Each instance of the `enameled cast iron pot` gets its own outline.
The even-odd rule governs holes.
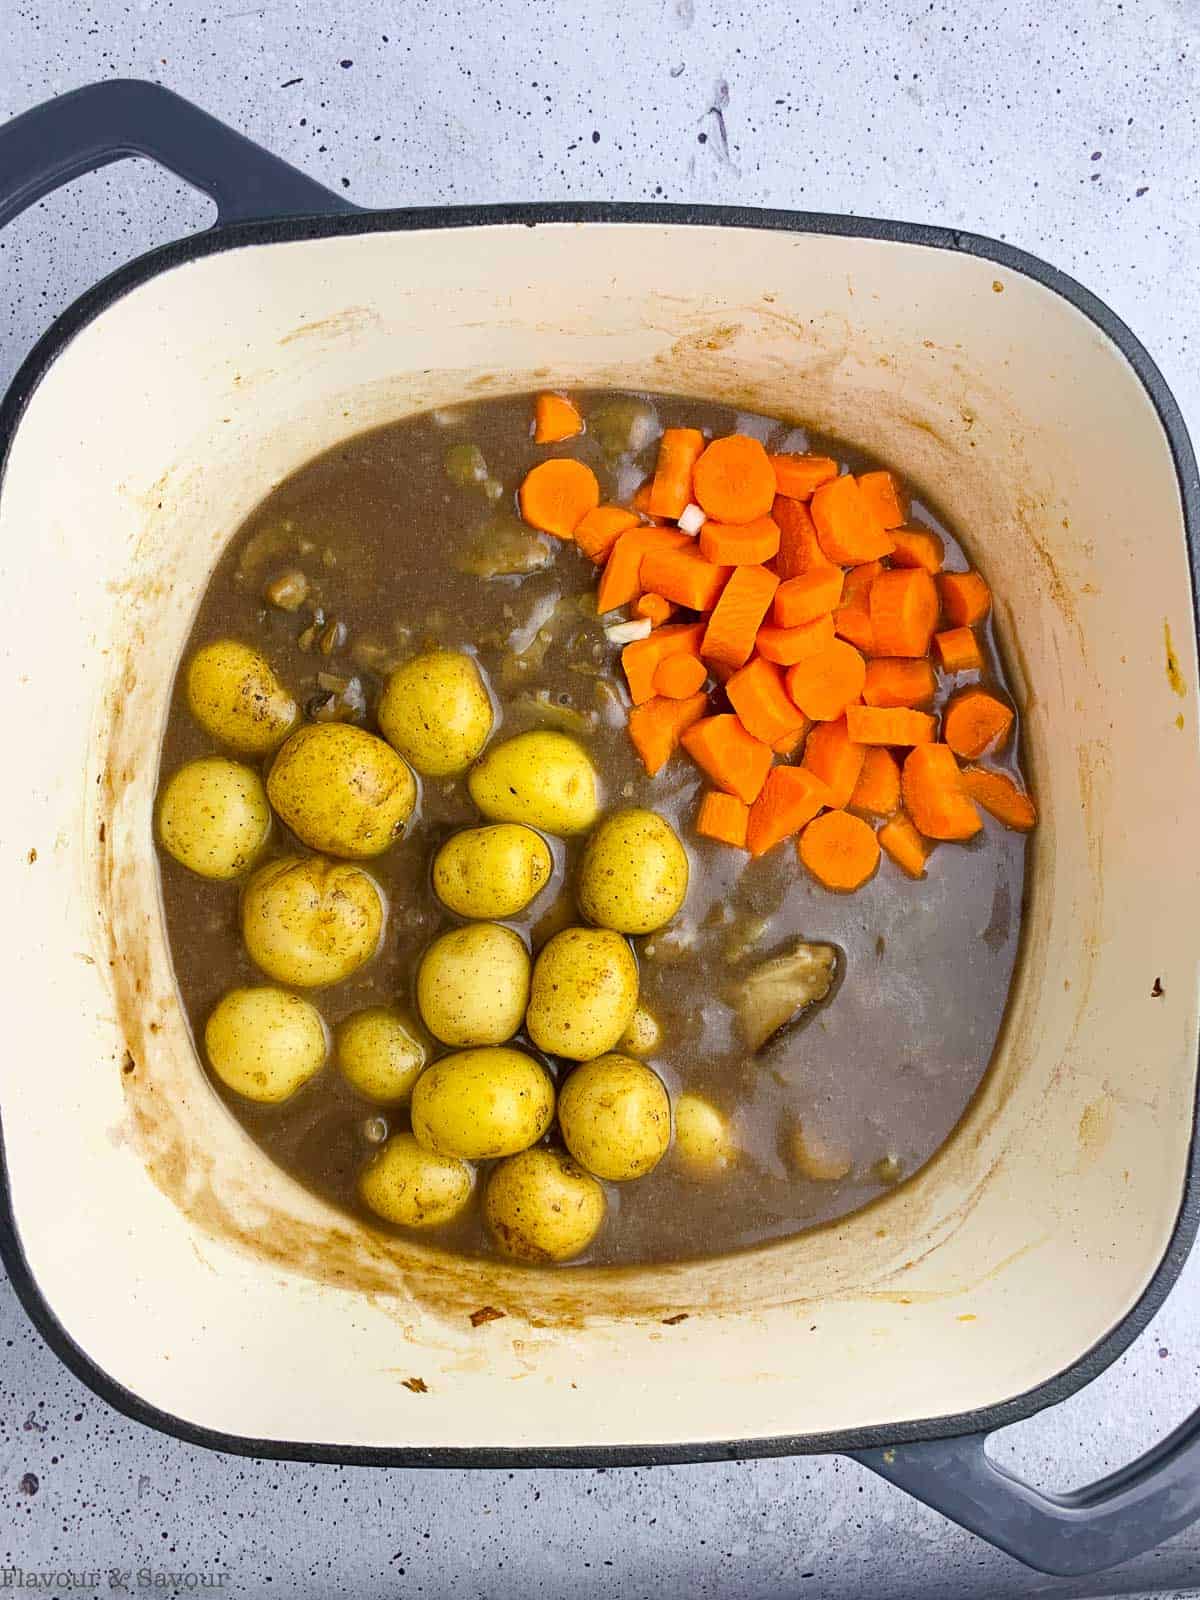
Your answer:
[[[1195,1234],[1200,762],[1191,546],[1200,518],[1195,463],[1179,409],[1146,352],[1106,306],[1057,271],[1010,247],[942,229],[797,213],[621,204],[361,212],[161,88],[114,81],[52,102],[0,128],[0,223],[60,183],[127,154],[153,157],[217,201],[217,226],[123,267],[60,317],[21,370],[0,411],[0,629],[10,773],[0,792],[6,1044],[0,1063],[4,1156],[2,1257],[30,1316],[67,1365],[121,1411],[191,1441],[259,1456],[402,1465],[590,1465],[843,1450],[1022,1559],[1052,1572],[1082,1572],[1128,1558],[1200,1516],[1200,1425],[1193,1421],[1132,1467],[1081,1494],[1045,1496],[989,1463],[984,1436],[1073,1392],[1116,1358],[1163,1300]],[[171,677],[207,576],[230,532],[280,477],[348,434],[411,411],[550,382],[692,393],[810,419],[903,466],[967,537],[997,592],[1040,807],[1022,958],[995,1064],[947,1150],[884,1203],[804,1237],[715,1261],[620,1273],[463,1263],[371,1232],[302,1190],[259,1153],[206,1085],[177,1003],[162,923],[150,826],[158,748]],[[507,1314],[473,1328],[469,1313],[487,1304]]]

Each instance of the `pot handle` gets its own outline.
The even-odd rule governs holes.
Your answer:
[[[1063,1576],[1086,1575],[1114,1566],[1156,1546],[1200,1518],[1200,1415],[1198,1411],[1164,1440],[1130,1464],[1088,1487],[1065,1493],[1042,1493],[993,1461],[986,1452],[986,1433],[854,1452],[853,1458],[958,1524],[1038,1571]]]
[[[358,212],[357,207],[166,88],[146,81],[117,79],[83,87],[32,108],[0,126],[0,227],[57,187],[119,159],[136,156],[149,157],[208,195],[216,204],[219,224],[288,216]]]

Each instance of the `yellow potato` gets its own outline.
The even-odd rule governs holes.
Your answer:
[[[279,752],[267,778],[270,801],[283,821],[307,846],[333,855],[352,858],[369,858],[382,852],[400,836],[414,808],[417,788],[411,770],[385,741],[351,724],[323,723],[306,725],[293,734]]]
[[[671,1137],[671,1107],[665,1086],[650,1068],[627,1056],[609,1054],[576,1067],[565,1080],[559,1099],[559,1127],[570,1154],[587,1170],[598,1177],[615,1181],[639,1178],[653,1170],[667,1150]]]
[[[555,1093],[550,1075],[540,1063],[519,1049],[494,1047],[468,1050],[449,1055],[427,1067],[412,1090],[411,1125],[419,1144],[435,1153],[476,1160],[512,1155],[536,1143],[548,1129],[554,1115]]]
[[[694,1177],[709,1177],[718,1175],[730,1166],[736,1154],[735,1145],[725,1118],[706,1099],[691,1093],[683,1093],[674,1104],[675,1158],[682,1167]]]
[[[245,754],[264,755],[278,748],[300,717],[296,702],[281,685],[269,663],[257,650],[235,640],[225,639],[203,646],[193,657],[187,669],[186,690],[189,708],[200,725],[215,739]]]
[[[553,872],[553,857],[544,839],[531,829],[518,824],[505,823],[469,829],[452,836],[440,849],[433,864],[433,885],[441,901],[460,917],[497,919],[517,916],[547,884]]]
[[[837,1182],[848,1176],[852,1170],[853,1162],[849,1150],[844,1146],[797,1122],[791,1129],[787,1145],[787,1153],[790,1165],[803,1177],[814,1182]]]
[[[395,1224],[411,1227],[433,1227],[449,1222],[469,1204],[474,1186],[474,1170],[463,1161],[431,1153],[420,1146],[411,1133],[404,1132],[391,1137],[365,1167],[359,1179],[359,1194],[364,1203],[376,1214]]]
[[[609,815],[592,832],[585,846],[578,883],[578,901],[584,917],[594,924],[632,935],[647,934],[665,925],[681,907],[687,893],[689,874],[688,855],[670,824],[650,810],[632,808]]]
[[[639,1004],[622,1036],[617,1042],[618,1051],[638,1057],[650,1056],[657,1052],[662,1042],[661,1026],[648,1008]]]
[[[637,963],[625,938],[610,930],[571,926],[553,937],[541,950],[534,965],[526,1024],[533,1042],[547,1053],[585,1062],[612,1049],[623,1035],[636,1009],[638,998]]]
[[[261,969],[279,982],[299,987],[319,987],[343,981],[374,955],[380,943],[386,911],[382,892],[367,872],[359,866],[312,857],[289,856],[265,864],[248,881],[242,899],[242,932],[248,954]]]
[[[399,1104],[407,1100],[427,1058],[425,1046],[398,1012],[382,1005],[353,1012],[338,1023],[335,1030],[335,1054],[338,1067],[351,1086],[367,1099],[380,1104]]]
[[[286,1099],[323,1067],[328,1049],[326,1027],[317,1009],[304,998],[270,987],[233,989],[220,1000],[205,1026],[205,1047],[212,1069],[225,1085],[246,1098],[265,1103],[277,1103]]]
[[[523,733],[492,748],[471,772],[467,783],[472,798],[482,814],[493,821],[522,823],[550,834],[566,836],[586,831],[594,822],[598,805],[596,772],[586,752],[573,738],[551,729]]]
[[[180,863],[203,878],[226,880],[237,876],[255,861],[270,832],[271,814],[262,780],[252,768],[217,755],[191,761],[174,773],[162,789],[158,809],[158,832],[164,848]]]
[[[463,652],[435,649],[412,659],[391,674],[378,706],[378,723],[386,739],[422,776],[439,778],[460,775],[480,753],[491,733],[494,719],[491,701],[475,660]]]
[[[593,1241],[606,1215],[606,1196],[600,1184],[561,1151],[540,1147],[519,1153],[496,1165],[485,1192],[484,1211],[486,1223],[501,1251],[515,1259],[531,1263],[559,1262],[578,1256]]]
[[[417,979],[417,1001],[425,1026],[443,1043],[458,1046],[501,1044],[519,1030],[528,1000],[530,984],[530,960],[522,940],[512,930],[495,923],[473,923],[444,933],[430,945],[421,962]]]

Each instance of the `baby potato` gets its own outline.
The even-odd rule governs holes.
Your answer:
[[[665,1086],[651,1069],[632,1058],[614,1053],[584,1063],[570,1073],[559,1096],[559,1125],[566,1148],[581,1166],[598,1177],[615,1181],[639,1178],[650,1172],[664,1156],[671,1139],[671,1107]]]
[[[544,1146],[524,1151],[499,1163],[493,1171],[485,1193],[484,1208],[485,1221],[498,1246],[510,1257],[529,1263],[561,1262],[577,1256],[592,1242],[606,1215],[606,1196],[600,1184],[562,1152]]]
[[[540,1063],[519,1049],[494,1047],[462,1051],[445,1057],[429,1066],[419,1077],[412,1093],[411,1118],[413,1132],[422,1147],[440,1154],[476,1160],[512,1155],[536,1143],[548,1129],[554,1114],[555,1092],[550,1075]]]
[[[430,1152],[419,1145],[412,1134],[404,1131],[390,1138],[362,1171],[358,1186],[360,1198],[373,1212],[391,1222],[408,1227],[434,1227],[450,1221],[462,1211],[470,1201],[474,1184],[474,1171],[466,1162]]]
[[[226,1086],[248,1099],[264,1103],[281,1103],[321,1069],[326,1059],[328,1046],[325,1024],[317,1009],[302,997],[266,986],[233,989],[219,1001],[205,1026],[205,1047],[212,1069]]]
[[[320,723],[303,726],[288,739],[274,761],[266,784],[272,806],[291,830],[310,848],[341,857],[369,858],[382,852],[400,836],[416,802],[416,785],[411,770],[385,741],[349,723]]]
[[[171,776],[160,795],[158,811],[158,833],[163,846],[178,862],[203,878],[225,880],[236,877],[255,861],[270,832],[271,814],[262,780],[252,768],[217,755],[190,761]]]
[[[656,1053],[662,1042],[661,1028],[653,1013],[643,1005],[639,1004],[622,1036],[617,1042],[618,1051],[641,1058]]]
[[[201,647],[188,665],[186,680],[187,703],[194,717],[213,738],[245,754],[264,756],[277,749],[300,718],[295,700],[285,691],[265,657],[249,646],[230,638]]]
[[[526,1026],[535,1045],[550,1054],[584,1062],[611,1050],[624,1033],[636,1009],[638,997],[638,967],[628,943],[620,934],[606,929],[569,927],[548,940],[534,964]]]
[[[665,925],[682,906],[688,889],[689,865],[687,853],[671,825],[650,810],[631,808],[609,815],[592,831],[584,850],[578,885],[578,903],[585,918],[596,925],[632,935],[647,934]]]
[[[674,1104],[675,1156],[680,1165],[691,1175],[698,1178],[713,1177],[727,1169],[735,1157],[735,1147],[726,1119],[706,1099],[691,1093],[683,1093]]]
[[[334,1034],[336,1062],[344,1077],[359,1094],[378,1104],[398,1104],[406,1101],[416,1080],[426,1063],[427,1053],[424,1045],[399,1012],[384,1006],[374,1006],[352,1013],[338,1022]]]
[[[494,717],[491,702],[475,659],[463,652],[433,649],[401,665],[389,678],[378,706],[378,721],[385,738],[423,777],[440,778],[460,775],[480,753],[492,731]]]
[[[495,923],[476,923],[445,932],[431,944],[423,958],[417,976],[417,998],[422,1019],[434,1037],[451,1046],[499,1045],[519,1030],[528,1000],[530,985],[530,960],[522,940],[512,930]]]
[[[472,799],[484,816],[494,821],[521,823],[551,834],[565,836],[585,832],[594,822],[598,806],[596,773],[588,754],[572,737],[554,730],[533,730],[516,736],[492,748],[471,772],[467,784]]]
[[[385,911],[382,891],[360,866],[310,857],[289,856],[272,861],[260,868],[246,884],[241,909],[243,939],[251,959],[276,981],[298,987],[320,987],[343,981],[373,956],[380,944]]]
[[[553,857],[544,839],[530,828],[514,823],[504,823],[464,830],[450,838],[438,852],[433,865],[433,885],[438,896],[449,909],[462,917],[494,919],[517,916],[547,884],[553,871]]]

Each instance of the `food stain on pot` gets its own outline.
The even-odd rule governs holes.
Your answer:
[[[1085,1171],[1095,1163],[1110,1142],[1114,1128],[1114,1101],[1111,1095],[1105,1092],[1086,1105],[1079,1119],[1077,1135],[1079,1149],[1075,1169],[1078,1173]]]
[[[1165,648],[1166,671],[1168,684],[1174,693],[1181,698],[1187,695],[1186,684],[1173,643],[1169,620],[1165,619],[1163,625]],[[1176,722],[1182,727],[1182,716]]]

